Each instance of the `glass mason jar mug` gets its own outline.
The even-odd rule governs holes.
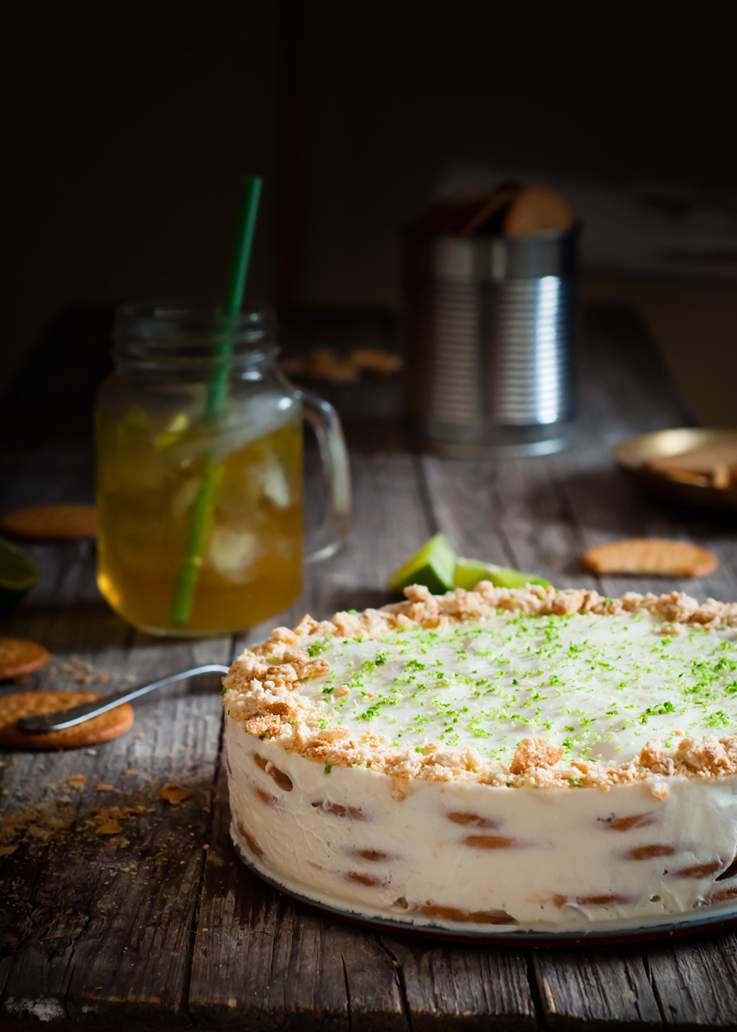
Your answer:
[[[327,488],[326,521],[308,561],[333,555],[346,537],[350,518],[349,466],[342,432],[335,410],[326,402],[291,385],[278,370],[274,323],[266,311],[245,312],[234,321],[214,312],[177,308],[130,306],[119,309],[115,333],[115,372],[99,389],[96,410],[97,498],[99,523],[98,585],[112,608],[133,625],[150,632],[193,635],[239,631],[287,608],[301,592],[303,556],[303,418],[316,432]]]

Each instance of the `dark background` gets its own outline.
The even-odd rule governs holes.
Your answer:
[[[15,180],[8,206],[14,316],[2,355],[5,384],[44,331],[71,305],[108,305],[124,298],[219,301],[225,290],[242,173],[262,172],[266,183],[248,294],[285,310],[299,306],[399,310],[399,226],[449,187],[495,182],[507,170],[553,181],[587,204],[584,297],[613,299],[632,306],[650,328],[693,412],[703,420],[737,423],[737,149],[734,142],[733,44],[721,5],[702,5],[686,17],[670,5],[455,4],[299,2],[237,4],[63,3],[27,8],[5,42],[10,62],[11,143],[6,156]],[[615,248],[604,212],[625,209]]]

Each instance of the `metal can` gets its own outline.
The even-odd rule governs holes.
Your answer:
[[[494,450],[509,455],[539,455],[553,453],[571,443],[574,421],[573,341],[578,227],[564,232],[550,231],[526,237],[458,236],[430,236],[409,231],[405,237],[404,260],[408,379],[408,405],[411,422],[422,446],[439,454],[470,458]]]

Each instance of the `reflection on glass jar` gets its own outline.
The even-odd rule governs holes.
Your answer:
[[[225,330],[216,314],[175,309],[130,307],[120,310],[116,332],[116,371],[99,392],[96,419],[99,538],[98,585],[116,612],[138,627],[154,632],[194,634],[239,631],[287,608],[301,593],[303,550],[302,409],[315,426],[326,463],[332,508],[329,538],[319,551],[322,556],[338,549],[347,529],[350,502],[345,451],[337,418],[329,406],[293,388],[278,371],[272,321],[265,312],[245,313],[229,331],[233,339],[227,399],[215,426],[204,422],[207,382],[212,369],[213,345]],[[214,489],[190,615],[182,624],[173,616],[173,601],[206,468],[214,467]]]

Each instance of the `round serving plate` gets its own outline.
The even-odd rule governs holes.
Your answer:
[[[722,511],[737,511],[737,488],[720,488],[680,482],[669,478],[648,468],[648,463],[654,460],[673,456],[693,448],[734,443],[737,447],[737,428],[674,428],[635,436],[617,444],[612,450],[615,461],[620,469],[653,496],[672,504],[685,505]]]
[[[237,856],[251,873],[270,886],[304,906],[356,927],[448,943],[475,945],[483,944],[521,946],[532,948],[568,947],[572,945],[613,944],[668,939],[706,932],[721,932],[737,926],[737,899],[710,908],[703,913],[689,914],[643,924],[612,923],[608,928],[601,925],[594,930],[570,930],[562,931],[520,930],[510,931],[507,926],[490,926],[476,930],[466,928],[457,930],[429,924],[418,925],[385,917],[366,916],[313,899],[277,881],[258,868],[234,841],[233,848]]]

